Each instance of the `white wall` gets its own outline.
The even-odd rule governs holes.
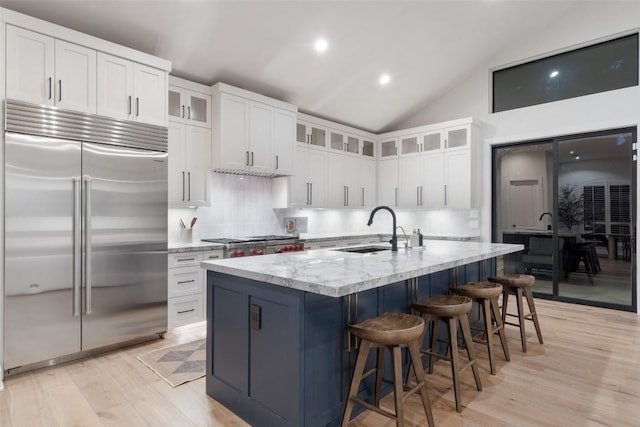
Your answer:
[[[637,126],[640,121],[640,87],[623,89],[494,114],[490,114],[490,79],[491,69],[498,68],[582,45],[618,34],[637,30],[640,23],[640,2],[633,1],[629,2],[602,1],[598,2],[581,2],[555,22],[549,22],[547,29],[536,34],[524,34],[520,40],[514,40],[508,47],[481,66],[466,80],[402,124],[398,128],[471,116],[486,123],[484,147],[484,194],[491,194],[491,145],[608,129],[618,127]],[[491,197],[485,197],[481,215],[481,230],[483,240],[491,240]]]

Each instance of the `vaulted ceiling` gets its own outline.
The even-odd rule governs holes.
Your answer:
[[[498,0],[451,1],[298,1],[79,0],[2,0],[1,6],[170,60],[174,75],[208,85],[223,82],[279,99],[297,105],[301,111],[374,132],[390,130],[454,87],[506,46],[543,31],[579,5],[580,1]],[[313,47],[317,37],[324,37],[330,45],[324,53],[318,54]],[[388,73],[392,79],[385,87],[377,83],[381,73]]]

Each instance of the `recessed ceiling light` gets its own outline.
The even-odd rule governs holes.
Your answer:
[[[390,81],[391,78],[390,77],[388,74],[382,74],[379,79],[380,86],[381,85],[387,85]]]
[[[574,151],[572,150],[571,149],[570,154],[574,154]]]
[[[559,73],[559,71],[555,70],[550,73],[550,77],[552,78],[556,77]]]
[[[321,39],[316,40],[314,47],[316,51],[320,53],[326,51],[327,47],[328,49],[328,44],[327,40],[321,38]]]
[[[578,160],[580,159],[580,156],[576,156],[575,159]]]

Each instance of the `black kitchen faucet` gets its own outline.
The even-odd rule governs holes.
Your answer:
[[[387,206],[379,206],[374,208],[371,213],[367,225],[370,226],[373,222],[373,218],[377,211],[383,209],[387,210],[391,213],[393,220],[392,237],[390,241],[392,246],[391,251],[397,252],[398,248],[397,245],[396,222],[396,216],[394,210]]]

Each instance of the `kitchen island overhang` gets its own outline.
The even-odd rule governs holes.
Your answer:
[[[409,312],[411,300],[448,292],[450,287],[495,273],[495,257],[523,250],[523,245],[471,242],[427,241],[425,247],[363,254],[324,250],[202,262],[207,271],[207,394],[253,425],[312,426],[339,425],[356,356],[355,344],[346,333],[346,324],[376,316],[385,311]],[[374,384],[371,376],[360,388],[361,399],[370,399]]]

